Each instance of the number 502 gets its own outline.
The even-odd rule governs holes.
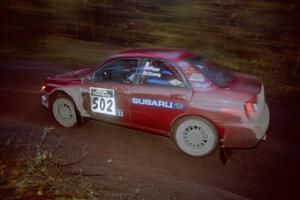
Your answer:
[[[93,97],[92,102],[92,109],[94,110],[98,110],[111,113],[112,112],[113,112],[112,108],[113,104],[113,101],[111,99],[107,99],[102,97]]]

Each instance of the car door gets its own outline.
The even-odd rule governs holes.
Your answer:
[[[129,126],[131,124],[130,117],[130,98],[129,89],[133,83],[136,79],[136,73],[138,66],[139,60],[134,58],[125,58],[123,59],[119,59],[113,60],[107,63],[103,66],[99,68],[92,74],[91,81],[85,82],[85,89],[86,93],[83,96],[83,101],[84,107],[89,114],[90,118],[109,122],[121,125]]]
[[[174,65],[167,61],[155,59],[144,59],[139,71],[137,84],[132,87],[130,91],[131,95],[131,114],[132,126],[136,128],[158,132],[162,134],[168,134],[170,130],[170,125],[174,119],[186,112],[190,100],[192,95],[192,90],[185,81],[184,77]]]

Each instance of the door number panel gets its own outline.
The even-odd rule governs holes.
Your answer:
[[[91,87],[90,90],[91,108],[92,112],[101,113],[111,115],[116,115],[115,95],[115,91],[112,89],[99,88],[95,88]]]

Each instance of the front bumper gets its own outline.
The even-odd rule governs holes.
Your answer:
[[[42,106],[43,106],[48,109],[49,109],[49,97],[48,93],[42,92],[40,94],[40,99]]]
[[[223,126],[225,130],[225,132],[224,136],[222,140],[222,146],[226,147],[237,148],[250,148],[256,146],[260,141],[265,139],[266,137],[266,132],[268,128],[269,124],[270,117],[268,105],[265,103],[262,111],[260,115],[257,119],[252,121],[250,120],[244,123],[234,124],[226,124]]]

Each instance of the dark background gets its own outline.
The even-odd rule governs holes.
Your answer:
[[[76,192],[86,193],[77,182],[67,179],[60,188],[62,174],[68,178],[80,169],[90,178],[94,191],[98,192],[104,199],[192,199],[264,199],[285,199],[298,195],[299,169],[299,144],[300,56],[300,2],[295,0],[210,0],[138,0],[10,0],[1,0],[0,7],[0,194],[7,199],[53,199],[56,194],[53,189],[61,189],[58,196],[64,197],[74,190],[74,197],[82,197]],[[47,77],[63,73],[83,65],[95,65],[106,57],[121,50],[145,47],[160,47],[183,48],[199,53],[221,64],[226,68],[257,75],[263,80],[266,90],[266,100],[270,108],[270,123],[267,133],[267,141],[252,149],[232,149],[232,156],[224,166],[220,159],[223,151],[219,148],[211,155],[202,159],[187,156],[177,149],[174,141],[169,138],[91,120],[82,126],[69,129],[59,126],[51,116],[51,112],[41,107],[39,92],[42,81]],[[2,149],[18,152],[23,158],[32,142],[38,141],[43,134],[43,128],[54,126],[53,137],[62,137],[63,144],[59,152],[68,159],[70,155],[80,156],[81,146],[88,146],[89,156],[73,168],[64,170],[60,174],[50,173],[55,179],[29,172],[28,162],[22,163],[22,159],[8,153]],[[35,156],[32,163],[36,162]]]
[[[170,47],[187,49],[204,55],[218,62],[231,69],[248,72],[260,76],[270,92],[285,95],[299,92],[300,56],[299,1],[293,0],[255,0],[249,1],[227,0],[214,0],[210,1],[202,0],[195,1],[189,0],[155,0],[151,1],[145,0],[63,0],[49,0],[45,1],[37,0],[2,0],[0,7],[0,58],[15,59],[46,60],[58,63],[85,64],[93,64],[97,63],[106,56],[123,49],[146,47]]]

